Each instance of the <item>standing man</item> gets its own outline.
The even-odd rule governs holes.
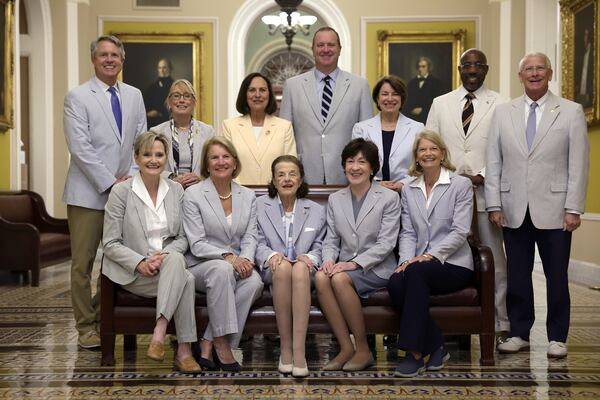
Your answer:
[[[406,103],[403,107],[403,111],[408,117],[424,124],[426,123],[432,102],[434,98],[440,96],[443,92],[442,87],[442,83],[439,79],[432,75],[433,65],[431,61],[428,57],[420,56],[417,61],[417,76],[410,80],[407,85],[408,91],[408,98]]]
[[[303,163],[305,170],[306,182],[310,184],[347,184],[341,165],[340,158],[343,147],[351,140],[352,129],[355,123],[372,117],[373,110],[371,103],[369,85],[365,79],[351,74],[338,68],[338,60],[341,50],[339,35],[333,28],[325,27],[318,29],[313,38],[312,48],[315,61],[315,68],[302,74],[287,80],[284,87],[280,113],[280,117],[291,121],[295,134],[298,156]]]
[[[477,219],[480,239],[483,244],[491,248],[493,254],[495,270],[495,328],[497,335],[497,344],[505,340],[509,330],[509,322],[506,307],[506,289],[507,283],[506,260],[502,240],[502,230],[489,221],[486,210],[484,185],[485,181],[485,161],[489,127],[496,105],[509,101],[497,93],[488,89],[483,85],[488,71],[487,59],[484,53],[477,49],[469,49],[462,54],[458,68],[462,83],[460,87],[453,91],[434,99],[427,120],[426,128],[440,133],[447,144],[453,162],[458,172],[471,180],[476,193]]]
[[[64,103],[64,125],[66,141],[71,155],[71,160],[66,180],[63,199],[67,204],[67,213],[70,232],[72,253],[71,292],[73,310],[79,336],[78,343],[81,348],[100,347],[99,325],[100,321],[99,284],[95,297],[91,296],[91,279],[94,259],[102,236],[104,209],[111,187],[115,184],[128,178],[133,158],[133,143],[136,136],[146,130],[146,116],[142,96],[139,90],[116,80],[123,64],[125,54],[123,45],[119,39],[113,36],[101,36],[91,43],[91,59],[96,74],[90,80],[67,93]]]
[[[485,186],[486,204],[490,220],[496,225],[503,228],[508,270],[507,306],[510,323],[510,338],[498,346],[499,352],[512,353],[529,349],[529,336],[535,318],[532,280],[535,246],[537,244],[546,278],[548,357],[560,358],[567,355],[566,341],[569,329],[570,305],[567,270],[569,262],[572,232],[580,226],[580,214],[584,213],[589,165],[589,147],[586,122],[581,105],[554,95],[547,87],[553,73],[549,58],[544,53],[530,53],[519,62],[519,78],[524,88],[525,95],[497,107],[492,121],[487,152],[486,182]]]

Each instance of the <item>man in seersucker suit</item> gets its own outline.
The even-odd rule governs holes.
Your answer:
[[[99,285],[95,296],[91,296],[91,279],[94,259],[102,236],[104,207],[112,186],[128,177],[133,162],[133,143],[136,136],[146,130],[146,115],[142,96],[139,90],[122,82],[117,81],[125,56],[123,44],[117,37],[102,35],[91,43],[91,59],[96,74],[90,80],[67,93],[64,102],[64,126],[66,140],[71,156],[63,197],[67,205],[67,213],[70,232],[72,257],[71,278],[71,293],[74,315],[79,336],[78,343],[81,348],[94,348],[100,346],[99,326],[100,322]]]
[[[339,35],[335,30],[329,27],[323,27],[316,31],[313,40],[312,48],[315,61],[315,68],[302,74],[287,80],[284,87],[280,113],[280,117],[291,121],[295,135],[298,157],[304,165],[306,182],[310,184],[347,184],[345,177],[339,162],[342,150],[351,139],[352,129],[355,123],[372,117],[373,110],[371,102],[369,85],[365,79],[349,73],[338,68],[338,61],[341,50]]]
[[[502,230],[489,221],[486,210],[484,189],[485,181],[485,167],[488,133],[493,113],[497,105],[510,100],[485,87],[484,82],[489,68],[485,54],[477,49],[470,49],[461,54],[459,69],[462,85],[453,91],[434,99],[427,120],[426,128],[440,133],[447,145],[453,162],[457,168],[457,172],[471,179],[476,194],[477,220],[480,239],[483,244],[490,247],[493,254],[495,270],[495,328],[497,335],[496,342],[500,343],[506,339],[509,329],[509,322],[506,307],[506,289],[507,283],[506,260],[503,244]]]
[[[510,324],[510,338],[496,347],[503,353],[514,353],[529,349],[529,336],[535,317],[532,275],[536,243],[538,248],[546,278],[547,300],[546,328],[549,344],[547,350],[548,357],[561,358],[567,355],[566,341],[569,329],[570,305],[567,270],[569,262],[572,232],[580,226],[580,216],[584,211],[589,168],[589,147],[586,121],[581,105],[554,95],[547,87],[553,73],[549,58],[544,53],[530,53],[519,62],[519,78],[525,91],[524,95],[497,107],[492,121],[488,142],[485,191],[487,211],[492,222],[503,229],[508,271],[507,308]]]

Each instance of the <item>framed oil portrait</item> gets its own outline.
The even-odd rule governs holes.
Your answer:
[[[441,32],[414,32],[378,31],[378,51],[379,77],[390,74],[399,76],[407,84],[408,92],[407,100],[402,109],[403,114],[412,119],[425,123],[433,99],[452,90],[460,84],[460,79],[457,68],[460,56],[464,49],[466,30],[460,29],[455,31]]]
[[[0,69],[2,76],[0,84],[0,131],[5,131],[13,126],[13,72],[14,66],[13,57],[13,46],[14,12],[14,4],[13,0],[0,0],[0,36]]]
[[[600,92],[600,70],[598,20],[598,0],[562,0],[560,3],[563,26],[562,27],[562,96],[582,104],[588,124],[597,124],[600,120],[600,105],[598,99]]]
[[[198,105],[202,103],[202,93],[201,70],[203,62],[203,34],[131,33],[109,32],[118,37],[124,44],[126,57],[121,75],[122,81],[141,89],[146,109],[148,129],[170,119],[165,103],[171,84],[178,79],[186,79],[192,83],[197,95],[194,119],[202,120],[201,109]]]

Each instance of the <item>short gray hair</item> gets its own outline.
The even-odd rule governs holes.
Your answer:
[[[103,41],[107,41],[112,43],[118,47],[121,54],[121,58],[125,60],[125,51],[124,46],[121,40],[115,36],[111,35],[102,35],[90,43],[91,56],[93,59],[99,43]]]
[[[549,69],[553,69],[552,68],[551,62],[547,55],[541,52],[532,52],[527,54],[519,61],[518,68],[519,72],[521,72],[528,58],[535,57],[539,57],[543,58],[545,63],[545,67]]]

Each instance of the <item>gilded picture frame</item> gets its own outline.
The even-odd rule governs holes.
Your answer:
[[[121,32],[115,32],[109,31],[109,34],[116,36],[124,43],[126,57],[120,77],[124,82],[141,89],[148,113],[150,91],[157,81],[157,71],[159,60],[168,59],[172,68],[170,76],[173,80],[186,79],[191,82],[196,92],[196,106],[194,110],[194,119],[202,120],[202,109],[201,105],[204,98],[201,69],[204,64],[204,38],[202,33],[178,34],[162,32],[143,33]],[[169,88],[165,88],[167,93]]]
[[[598,29],[598,19],[599,15],[598,6],[599,0],[561,0],[560,5],[562,28],[562,96],[577,102],[582,105],[588,125],[598,124],[600,120],[600,37]]]
[[[378,43],[378,65],[379,77],[391,74],[397,75],[407,84],[408,92],[407,102],[403,105],[402,112],[410,118],[425,123],[433,98],[450,91],[460,85],[460,78],[457,68],[461,54],[464,50],[466,35],[466,29],[458,29],[450,31],[431,31],[427,32],[393,31],[383,30],[377,31]],[[422,83],[423,79],[421,75],[426,65],[428,71],[424,74],[426,81]]]
[[[2,71],[2,82],[0,82],[0,131],[5,131],[13,127],[13,119],[14,115],[13,106],[13,84],[14,66],[13,43],[14,17],[14,0],[0,0],[0,31],[3,36],[0,40],[0,46],[3,46],[0,50],[0,71]]]

